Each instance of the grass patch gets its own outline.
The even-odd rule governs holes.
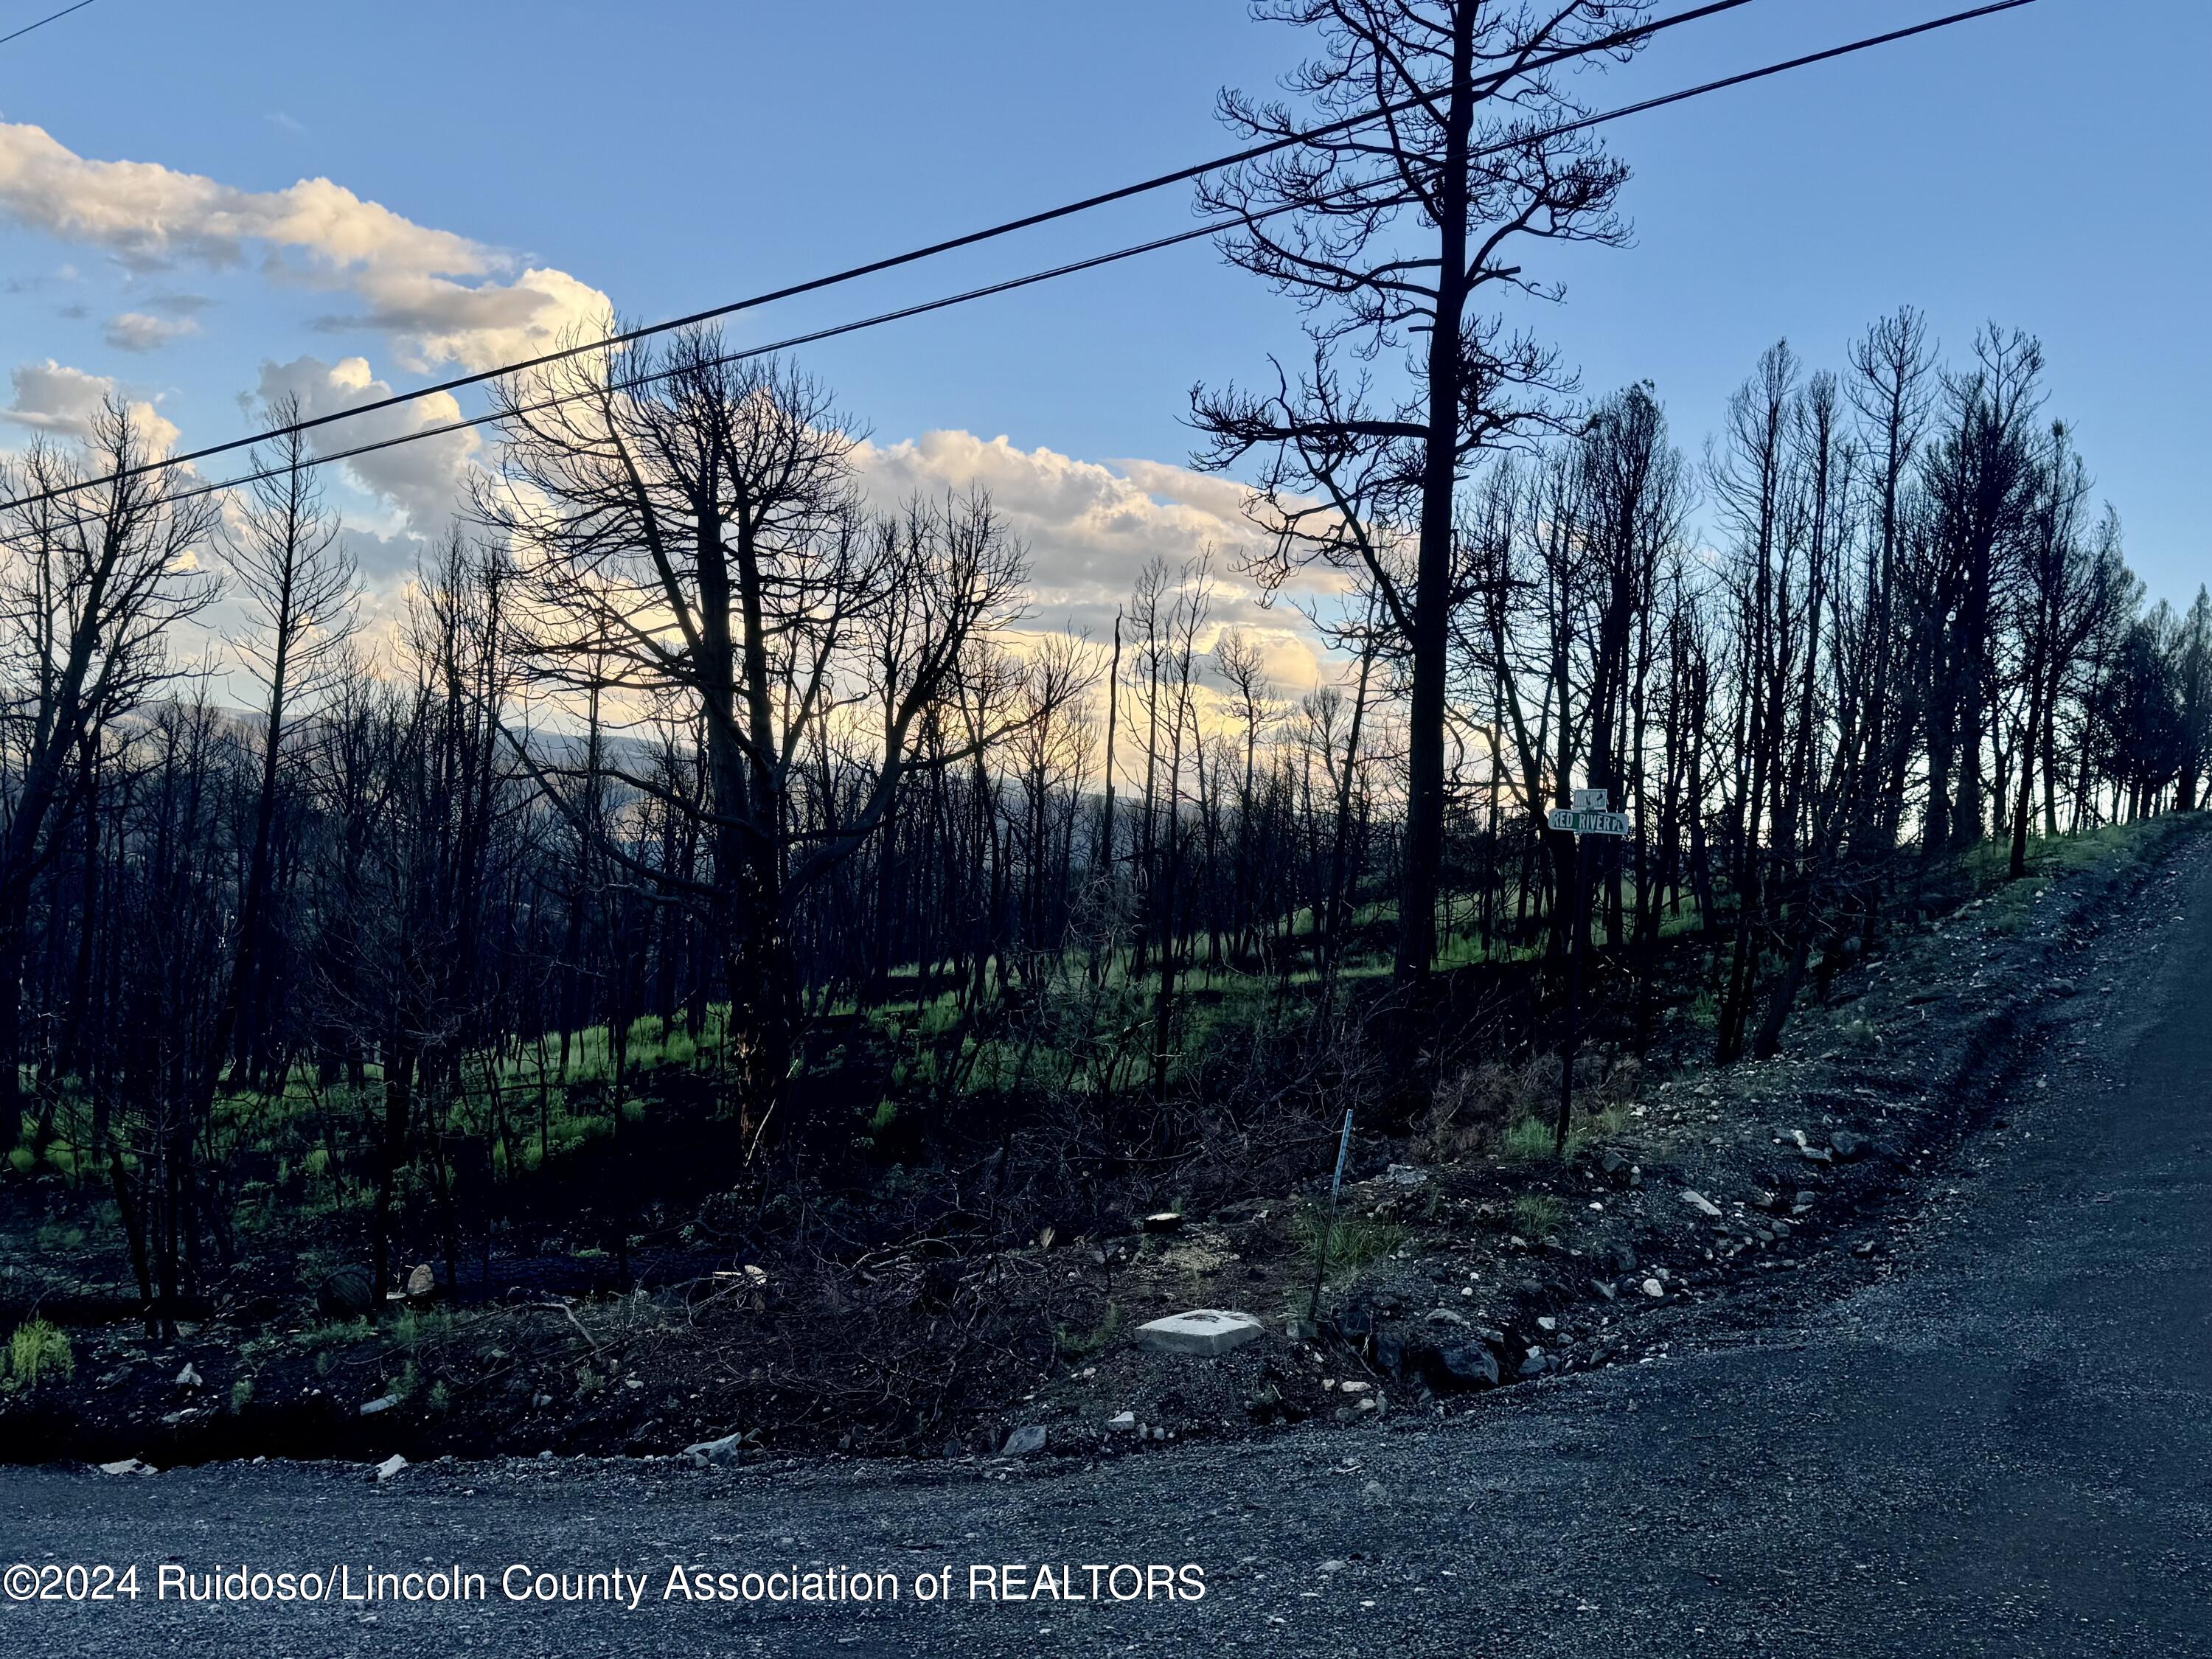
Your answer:
[[[1499,1140],[1498,1155],[1504,1162],[1550,1162],[1555,1158],[1555,1122],[1551,1117],[1529,1116],[1516,1121]],[[1583,1150],[1595,1132],[1607,1132],[1607,1118],[1613,1115],[1602,1113],[1597,1124],[1580,1121],[1571,1124],[1565,1147],[1565,1156],[1571,1160]]]
[[[1564,1203],[1548,1195],[1524,1194],[1514,1200],[1512,1208],[1516,1231],[1526,1235],[1540,1238],[1558,1231],[1565,1221],[1566,1213]]]
[[[310,1326],[298,1332],[292,1339],[296,1346],[312,1352],[323,1352],[368,1340],[374,1333],[366,1317],[353,1320],[332,1322]]]
[[[1118,1303],[1109,1301],[1098,1327],[1087,1334],[1072,1333],[1060,1327],[1054,1327],[1055,1346],[1061,1355],[1074,1358],[1086,1357],[1102,1350],[1112,1341],[1122,1328],[1124,1315]]]
[[[1293,1222],[1293,1233],[1310,1270],[1319,1266],[1325,1239],[1327,1268],[1332,1281],[1350,1277],[1364,1267],[1395,1251],[1407,1239],[1403,1227],[1370,1218],[1340,1216],[1333,1223],[1316,1207],[1302,1212]]]
[[[15,1387],[27,1389],[36,1388],[43,1381],[69,1381],[74,1375],[74,1358],[68,1334],[43,1318],[33,1318],[18,1326],[10,1336],[8,1352],[9,1380]]]

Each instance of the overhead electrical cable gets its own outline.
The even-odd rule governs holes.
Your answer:
[[[0,37],[0,45],[4,45],[46,25],[64,17],[93,3],[93,0],[77,0],[75,3]]]
[[[707,363],[731,363],[771,355],[991,297],[1212,236],[1312,205],[1297,201],[1255,212],[1226,215],[1202,224],[1097,255],[712,357]],[[2035,0],[1996,0],[1990,3],[1718,78],[1479,148],[1469,159],[1499,154],[2031,4]],[[514,415],[539,412],[615,391],[630,390],[689,371],[685,368],[659,370],[547,398],[507,411],[493,411],[313,456],[300,465],[319,466],[495,423]],[[35,504],[198,458],[203,450],[0,504],[0,510]],[[285,475],[292,468],[276,465],[175,492],[169,500],[186,500]],[[534,367],[623,344],[635,335],[604,339],[525,364]],[[288,425],[222,447],[226,450],[258,443],[301,428]],[[1380,180],[1367,178],[1328,193],[1347,196],[1370,188]],[[389,404],[346,412],[363,414]]]
[[[1418,106],[1432,94],[1422,92],[1332,123],[1289,134],[1215,158],[912,249],[746,297],[489,368],[451,378],[247,436],[213,444],[43,494],[0,504],[0,509],[95,488],[132,476],[204,459],[292,433],[302,432],[480,385],[532,368],[758,308],[948,253],[1174,185],[1275,153],[1340,135]],[[1753,0],[1710,0],[1709,3],[1526,59],[1504,70],[1477,78],[1477,87],[1487,91],[1522,75],[1641,42],[1657,33],[1752,3]]]

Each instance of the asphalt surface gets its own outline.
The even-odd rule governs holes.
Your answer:
[[[1777,1322],[1676,1343],[1666,1357],[1505,1389],[1459,1414],[1127,1455],[1091,1468],[836,1466],[696,1473],[657,1465],[551,1462],[414,1467],[380,1486],[358,1468],[226,1466],[124,1479],[68,1469],[0,1470],[0,1563],[137,1565],[137,1600],[0,1601],[0,1641],[9,1653],[1009,1655],[1034,1653],[2190,1655],[2212,1647],[2212,856],[2195,836],[2081,961],[2082,994],[2038,1009],[2039,1046],[1986,1084],[2001,1114],[1882,1222],[1887,1271],[1838,1264]],[[346,1572],[357,1595],[379,1574],[457,1565],[483,1576],[485,1601],[191,1604],[155,1599],[160,1566]],[[738,1573],[842,1567],[896,1574],[897,1603],[699,1602],[666,1595],[672,1564]],[[1133,1575],[1099,1575],[1100,1600],[994,1601],[971,1594],[971,1566],[1043,1563],[1088,1595],[1093,1565],[1203,1568],[1204,1599],[1112,1598]],[[638,1603],[509,1601],[501,1575],[513,1563],[539,1571],[642,1579]],[[949,1571],[951,1600],[918,1601],[915,1580]]]

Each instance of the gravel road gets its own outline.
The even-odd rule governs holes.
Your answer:
[[[10,1653],[817,1655],[1253,1652],[1288,1655],[2212,1655],[2212,858],[2198,836],[2151,878],[2076,966],[2082,994],[2039,1009],[2036,1050],[1992,1084],[2004,1112],[1882,1221],[1887,1278],[1840,1252],[1749,1328],[1721,1312],[1661,1358],[1506,1389],[1457,1414],[1146,1453],[1092,1467],[818,1466],[701,1472],[615,1462],[420,1466],[378,1485],[356,1468],[228,1465],[126,1479],[65,1469],[0,1469],[0,1563],[137,1565],[136,1600],[0,1601],[0,1639]],[[161,1566],[345,1572],[356,1595],[379,1572],[482,1573],[484,1601],[185,1603],[155,1597]],[[672,1564],[716,1574],[845,1568],[897,1575],[897,1602],[705,1602],[667,1595]],[[1205,1595],[1113,1600],[1136,1576],[1097,1574],[1097,1600],[971,1598],[970,1568],[1010,1565],[1033,1591],[1040,1563],[1088,1597],[1097,1567],[1201,1567]],[[536,1575],[622,1574],[623,1601],[509,1601],[501,1579],[513,1563]],[[951,1599],[916,1599],[924,1574]]]

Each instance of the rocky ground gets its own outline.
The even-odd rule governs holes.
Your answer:
[[[2204,1084],[2212,1060],[2212,840],[2183,827],[2130,860],[1967,913],[1869,975],[1833,1020],[1864,1019],[1878,1044],[1821,1046],[1703,1093],[1694,1080],[1658,1095],[1613,1150],[1629,1167],[1608,1177],[1599,1158],[1551,1179],[1574,1224],[1517,1246],[1503,1229],[1371,1262],[1319,1343],[1275,1330],[1224,1359],[1139,1359],[1115,1340],[1006,1415],[1047,1433],[1034,1455],[921,1460],[769,1457],[703,1469],[680,1457],[301,1465],[236,1463],[112,1476],[76,1467],[0,1472],[0,1558],[58,1586],[54,1597],[0,1604],[0,1626],[40,1650],[385,1652],[907,1654],[1248,1650],[1295,1655],[2185,1655],[2212,1652],[2203,1614],[2212,1578],[2212,1143]],[[462,1567],[491,1587],[467,1604],[176,1601],[151,1593],[158,1568],[209,1576],[243,1565],[273,1570]],[[684,1572],[888,1571],[908,1587],[897,1603],[757,1599],[707,1604],[668,1589]],[[1197,1245],[1226,1258],[1258,1215],[1158,1236],[1120,1270],[1122,1291],[1182,1272]],[[1467,1393],[1437,1390],[1407,1339],[1438,1345],[1467,1329],[1519,1383]],[[1487,1204],[1473,1171],[1361,1182],[1361,1211]],[[626,1574],[635,1601],[507,1600],[502,1573]],[[141,1596],[100,1602],[68,1593],[69,1563],[140,1569]],[[1113,1589],[1114,1565],[1203,1570],[1204,1596]],[[1227,1437],[1270,1380],[1305,1423]],[[1109,1407],[1178,1431],[1172,1443],[1108,1428]],[[1814,1194],[1785,1235],[1755,1199]],[[1835,1158],[1838,1130],[1893,1146]],[[952,1594],[925,1603],[914,1586],[942,1571]]]
[[[1054,1339],[1036,1363],[1007,1367],[923,1449],[953,1459],[989,1457],[1018,1431],[1042,1431],[1051,1455],[1117,1456],[1173,1440],[1242,1438],[1302,1425],[1465,1410],[1470,1395],[1547,1376],[1668,1355],[1725,1303],[1733,1318],[1799,1299],[1798,1281],[1839,1262],[1877,1282],[1893,1269],[1886,1211],[2001,1107],[2025,1012],[2111,988],[2077,960],[2099,928],[2197,827],[2179,820],[2148,827],[2099,860],[1969,902],[1927,929],[1898,937],[1795,1018],[1779,1058],[1721,1071],[1690,1066],[1611,1097],[1604,1124],[1569,1158],[1438,1157],[1450,1137],[1357,1141],[1325,1290],[1313,1301],[1317,1199],[1290,1193],[1109,1237],[1053,1238],[969,1267],[984,1297],[1021,1307]],[[785,1316],[781,1290],[759,1267],[732,1267],[683,1298],[527,1297],[514,1305],[454,1312],[428,1305],[371,1328],[238,1308],[166,1346],[145,1342],[125,1323],[78,1330],[70,1380],[0,1401],[0,1442],[9,1457],[198,1462],[217,1457],[665,1453],[713,1441],[722,1461],[854,1446],[819,1409],[805,1423],[778,1419],[745,1344]],[[1138,1338],[1145,1322],[1193,1307],[1249,1311],[1264,1334],[1234,1353],[1199,1364],[1151,1352]],[[880,1267],[889,1294],[912,1261]]]
[[[2197,825],[2173,823],[2107,860],[1972,900],[1839,980],[1826,1006],[1806,1008],[1773,1061],[1682,1071],[1622,1109],[1623,1127],[1589,1140],[1564,1167],[1546,1158],[1425,1165],[1397,1162],[1346,1187],[1341,1208],[1355,1239],[1388,1246],[1323,1297],[1318,1325],[1307,1325],[1309,1255],[1297,1239],[1295,1200],[1250,1203],[1238,1212],[1091,1250],[1121,1254],[1114,1292],[1129,1326],[1183,1306],[1249,1310],[1267,1320],[1268,1336],[1194,1374],[1122,1340],[1042,1389],[1008,1419],[1043,1423],[1061,1443],[1115,1446],[1129,1430],[1103,1426],[1122,1413],[1161,1435],[1235,1436],[1270,1423],[1458,1409],[1467,1394],[1548,1375],[1667,1355],[1724,1301],[1732,1316],[1798,1299],[1798,1276],[1842,1260],[1876,1283],[1894,1271],[1888,1200],[1919,1191],[1927,1171],[1980,1127],[2002,1125],[2026,1014],[2077,997],[2111,994],[2112,976],[2081,978],[2083,948]],[[2019,1086],[2047,1089],[2043,1073]]]

